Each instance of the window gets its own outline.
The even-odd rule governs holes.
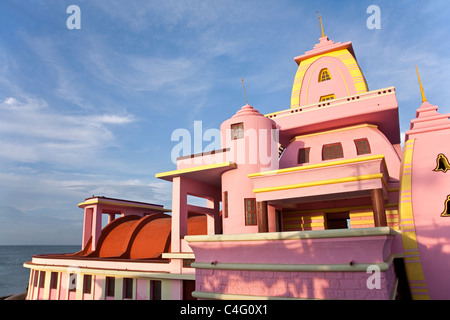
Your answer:
[[[320,98],[320,102],[325,101],[326,101],[330,100],[335,99],[335,95],[333,94],[328,94],[330,95],[321,96]]]
[[[131,278],[124,278],[124,283],[123,287],[124,291],[123,295],[125,299],[132,299],[133,295],[133,279]]]
[[[39,288],[44,288],[45,284],[45,271],[40,271],[39,284]]]
[[[327,68],[325,68],[321,70],[319,74],[319,77],[318,81],[321,82],[326,81],[331,79],[330,73],[329,72]]]
[[[231,125],[232,136],[232,140],[236,140],[239,139],[244,138],[244,128],[243,123],[237,123]]]
[[[341,212],[337,213],[328,213],[327,216],[327,229],[345,229],[350,228],[350,221],[349,212]]]
[[[151,299],[154,300],[161,300],[161,281],[156,280],[152,280],[151,283],[151,288],[152,292]]]
[[[354,140],[357,151],[357,155],[367,154],[371,153],[371,151],[369,143],[367,139],[368,138],[364,138],[360,139]]]
[[[90,294],[92,289],[92,275],[84,275],[83,284],[83,293],[88,294]]]
[[[244,198],[245,210],[245,225],[257,225],[256,212],[256,199],[254,198],[246,198],[245,200]]]
[[[69,291],[74,292],[72,291],[76,291],[77,283],[77,274],[73,273],[70,273],[69,276],[69,281],[68,285],[69,287]]]
[[[226,191],[224,192],[223,193],[223,198],[224,204],[223,206],[224,218],[228,218],[228,192]]]
[[[38,281],[38,277],[39,271],[35,270],[34,273],[34,279],[33,286],[36,287],[37,287]]]
[[[334,143],[332,144],[328,144],[323,146],[322,153],[322,160],[327,160],[331,159],[342,158],[343,156],[343,152],[341,143]]]
[[[56,289],[57,288],[58,280],[58,273],[56,272],[51,272],[50,288],[52,289]]]
[[[310,148],[300,148],[298,151],[298,164],[307,163],[309,163],[309,158]]]
[[[113,277],[106,277],[106,296],[110,297],[114,297],[115,289],[115,278]]]

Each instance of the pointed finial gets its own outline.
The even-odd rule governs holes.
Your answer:
[[[324,37],[325,36],[324,32],[322,19],[321,16],[319,16],[318,10],[316,13],[317,13],[318,19],[320,23],[321,31],[321,37]]]
[[[422,102],[428,101],[427,100],[425,96],[421,81],[419,73],[417,66],[416,64],[416,69],[419,82],[422,98]]]
[[[241,79],[243,87],[245,100],[247,105],[248,105],[248,103],[245,89],[244,80],[242,77]]]

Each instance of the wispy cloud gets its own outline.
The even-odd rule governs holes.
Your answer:
[[[48,163],[69,165],[80,164],[88,158],[98,155],[100,150],[115,144],[115,135],[111,129],[112,125],[126,125],[134,121],[134,117],[130,115],[106,114],[70,114],[59,112],[48,106],[47,102],[41,99],[26,97],[17,98],[9,97],[0,103],[0,111],[2,115],[0,119],[0,159],[4,159],[23,162],[34,162],[43,161]]]

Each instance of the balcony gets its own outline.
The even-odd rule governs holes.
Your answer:
[[[256,196],[256,201],[282,205],[295,203],[318,202],[352,198],[371,197],[374,210],[375,226],[387,226],[384,204],[388,197],[388,190],[387,183],[389,175],[383,155],[376,155],[343,160],[326,162],[318,164],[301,166],[252,174],[248,177],[254,181],[254,192]]]

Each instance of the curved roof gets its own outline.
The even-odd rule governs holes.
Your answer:
[[[88,248],[73,255],[82,256],[104,258],[139,259],[161,259],[163,253],[170,252],[171,232],[171,216],[163,213],[157,213],[142,217],[135,215],[131,215],[118,218],[103,228],[95,251],[90,250],[91,246],[91,239],[87,245]],[[188,235],[201,235],[207,233],[206,219],[206,215],[194,215],[188,217]]]

